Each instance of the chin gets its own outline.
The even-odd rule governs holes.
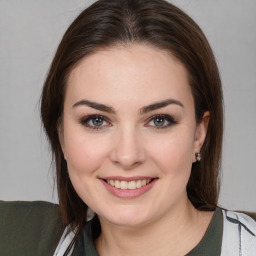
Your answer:
[[[132,218],[123,218],[125,217],[118,219],[110,220],[111,223],[118,226],[129,228],[133,228],[143,226],[147,223],[145,220]]]
[[[126,208],[128,209],[124,209],[121,211],[115,212],[112,210],[107,216],[106,213],[98,217],[101,219],[102,218],[114,225],[125,227],[137,227],[142,226],[150,222],[151,217],[148,214],[147,215],[145,210],[142,212],[137,209]]]

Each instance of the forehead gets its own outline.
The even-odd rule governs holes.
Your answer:
[[[116,46],[109,48],[100,50],[83,58],[71,72],[68,78],[67,85],[66,97],[75,100],[82,97],[89,98],[92,100],[98,100],[99,96],[104,101],[111,101],[115,99],[115,95],[120,100],[126,101],[130,99],[142,101],[146,99],[149,101],[157,101],[169,97],[184,98],[186,96],[192,97],[188,79],[187,70],[181,62],[169,52],[147,45],[136,44],[128,46]]]

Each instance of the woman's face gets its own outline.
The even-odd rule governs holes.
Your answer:
[[[192,164],[195,160],[195,153],[199,152],[204,140],[207,128],[207,113],[201,124],[196,124],[193,98],[188,82],[187,72],[183,65],[172,55],[153,47],[137,44],[127,47],[117,46],[99,51],[86,57],[74,68],[68,79],[64,107],[63,122],[59,131],[60,138],[71,181],[80,198],[93,210],[97,213],[102,221],[124,226],[140,226],[171,214],[175,211],[179,211],[188,204],[186,187],[190,174]]]

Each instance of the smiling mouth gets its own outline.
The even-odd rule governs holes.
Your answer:
[[[147,185],[153,181],[155,179],[147,179],[133,180],[129,181],[119,180],[114,180],[112,179],[108,180],[104,179],[105,183],[106,182],[113,187],[123,190],[133,190],[138,189]]]

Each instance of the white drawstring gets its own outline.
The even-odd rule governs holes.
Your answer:
[[[67,226],[64,231],[62,236],[57,247],[53,256],[63,256],[65,253],[70,244],[73,239],[75,235],[75,234],[70,228],[70,226]],[[71,256],[72,250],[73,252],[74,244],[71,249],[67,255],[67,256]]]

